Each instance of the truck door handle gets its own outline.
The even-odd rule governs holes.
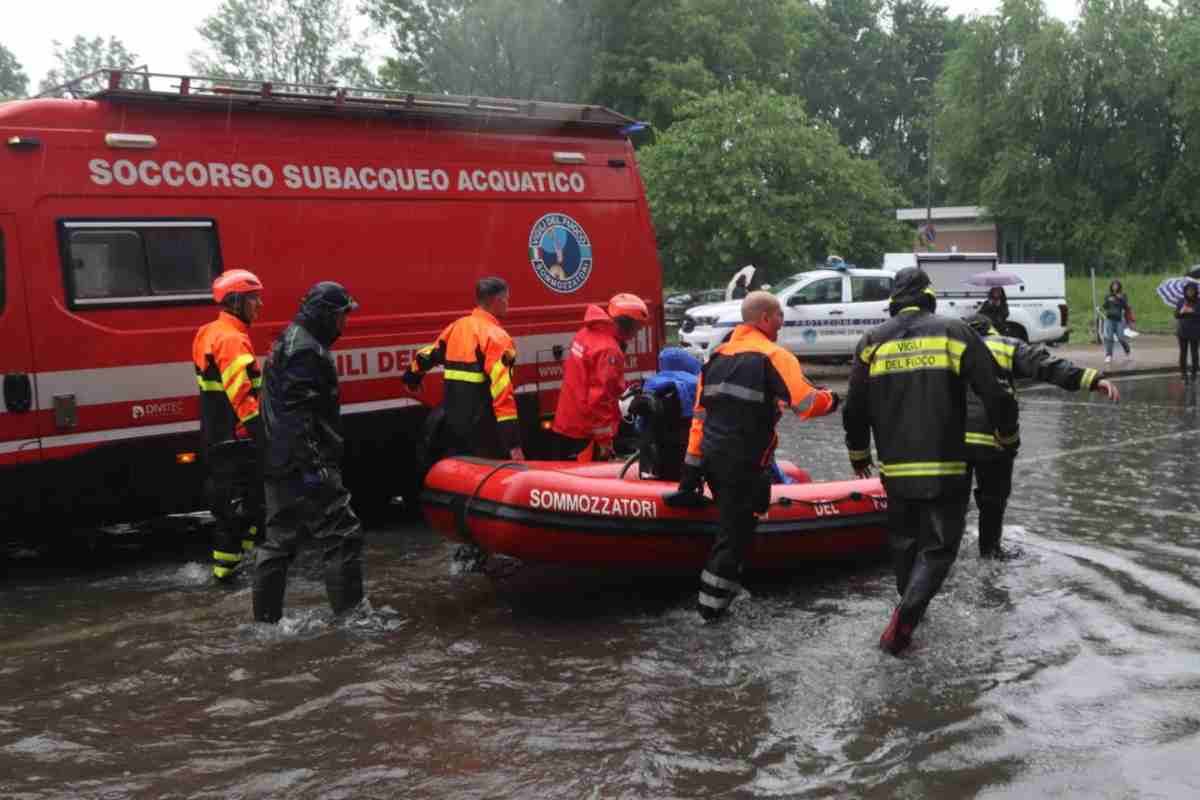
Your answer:
[[[18,413],[24,413],[30,411],[32,404],[32,386],[29,375],[19,373],[3,375],[3,390],[5,406],[9,412]]]
[[[843,310],[837,309],[836,309],[828,311],[829,315],[842,315],[845,313]]]

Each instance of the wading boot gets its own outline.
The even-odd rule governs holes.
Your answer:
[[[330,605],[335,615],[342,615],[358,606],[364,596],[361,562],[361,540],[343,540],[339,545],[327,551],[324,565],[327,594]]]
[[[255,571],[253,586],[253,613],[255,621],[273,624],[278,623],[282,616],[287,576],[286,569],[271,569],[265,570],[259,567]]]
[[[909,647],[911,643],[914,626],[900,622],[900,610],[898,606],[894,611],[887,627],[881,636],[879,642],[880,648],[894,656],[898,656],[902,652]]]

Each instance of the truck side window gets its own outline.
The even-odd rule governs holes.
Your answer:
[[[790,296],[788,306],[814,304],[840,303],[842,299],[842,281],[841,277],[818,279],[802,287]]]
[[[851,276],[852,302],[885,301],[890,298],[892,286],[892,279],[885,277],[859,277]]]
[[[82,307],[132,305],[150,302],[204,302],[211,299],[211,281],[219,272],[219,253],[215,229],[211,221],[62,221],[67,294],[73,305]]]

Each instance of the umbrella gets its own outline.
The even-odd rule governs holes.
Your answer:
[[[1166,305],[1173,308],[1182,300],[1185,286],[1190,283],[1200,286],[1200,280],[1188,277],[1166,279],[1157,287],[1156,291],[1158,295]]]
[[[1022,284],[1023,280],[1016,275],[1011,273],[993,270],[979,273],[971,276],[965,282],[975,286],[990,287]]]
[[[751,285],[756,269],[753,265],[747,265],[737,272],[728,283],[725,294],[725,300],[728,301],[732,299],[732,293],[739,278],[745,276],[747,289]]]

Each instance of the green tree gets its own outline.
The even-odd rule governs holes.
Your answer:
[[[380,71],[381,82],[397,88],[424,88],[432,91],[461,94],[579,102],[585,98],[594,46],[587,3],[580,0],[369,0],[365,7],[375,23],[389,33],[395,51]]]
[[[951,58],[940,89],[945,103],[938,130],[951,132],[939,149],[960,202],[985,204],[1001,227],[1020,230],[1039,255],[1061,258],[1077,271],[1091,265],[1118,270],[1157,268],[1180,258],[1180,241],[1196,240],[1196,219],[1185,193],[1171,191],[1178,184],[1183,142],[1176,99],[1188,76],[1172,71],[1165,42],[1170,41],[1168,16],[1141,0],[1087,0],[1077,26],[1069,27],[1048,18],[1038,0],[1006,0],[999,14],[973,22],[961,48]]]
[[[204,75],[249,80],[271,80],[299,84],[327,85],[331,84],[366,85],[373,82],[370,71],[365,65],[364,48],[353,42],[349,15],[342,0],[223,0],[216,12],[205,19],[197,30],[207,43],[206,50],[191,55],[192,70]]]
[[[774,279],[808,267],[833,250],[860,264],[877,263],[884,252],[906,246],[911,236],[893,215],[901,196],[888,186],[875,163],[850,154],[827,124],[810,120],[800,99],[756,88],[745,87],[709,94],[676,110],[677,120],[654,144],[641,148],[639,158],[656,227],[666,284],[697,285],[726,278],[731,268],[753,262]]]
[[[77,35],[69,47],[65,47],[57,40],[53,41],[56,66],[49,71],[40,83],[39,91],[44,93],[99,70],[107,68],[126,70],[135,67],[138,57],[114,36],[106,40],[100,36],[90,39]],[[107,87],[100,79],[95,78],[85,81],[80,81],[70,90],[62,94],[84,95]]]
[[[11,51],[0,44],[0,100],[24,97],[27,91],[28,83],[28,78],[21,65]]]

